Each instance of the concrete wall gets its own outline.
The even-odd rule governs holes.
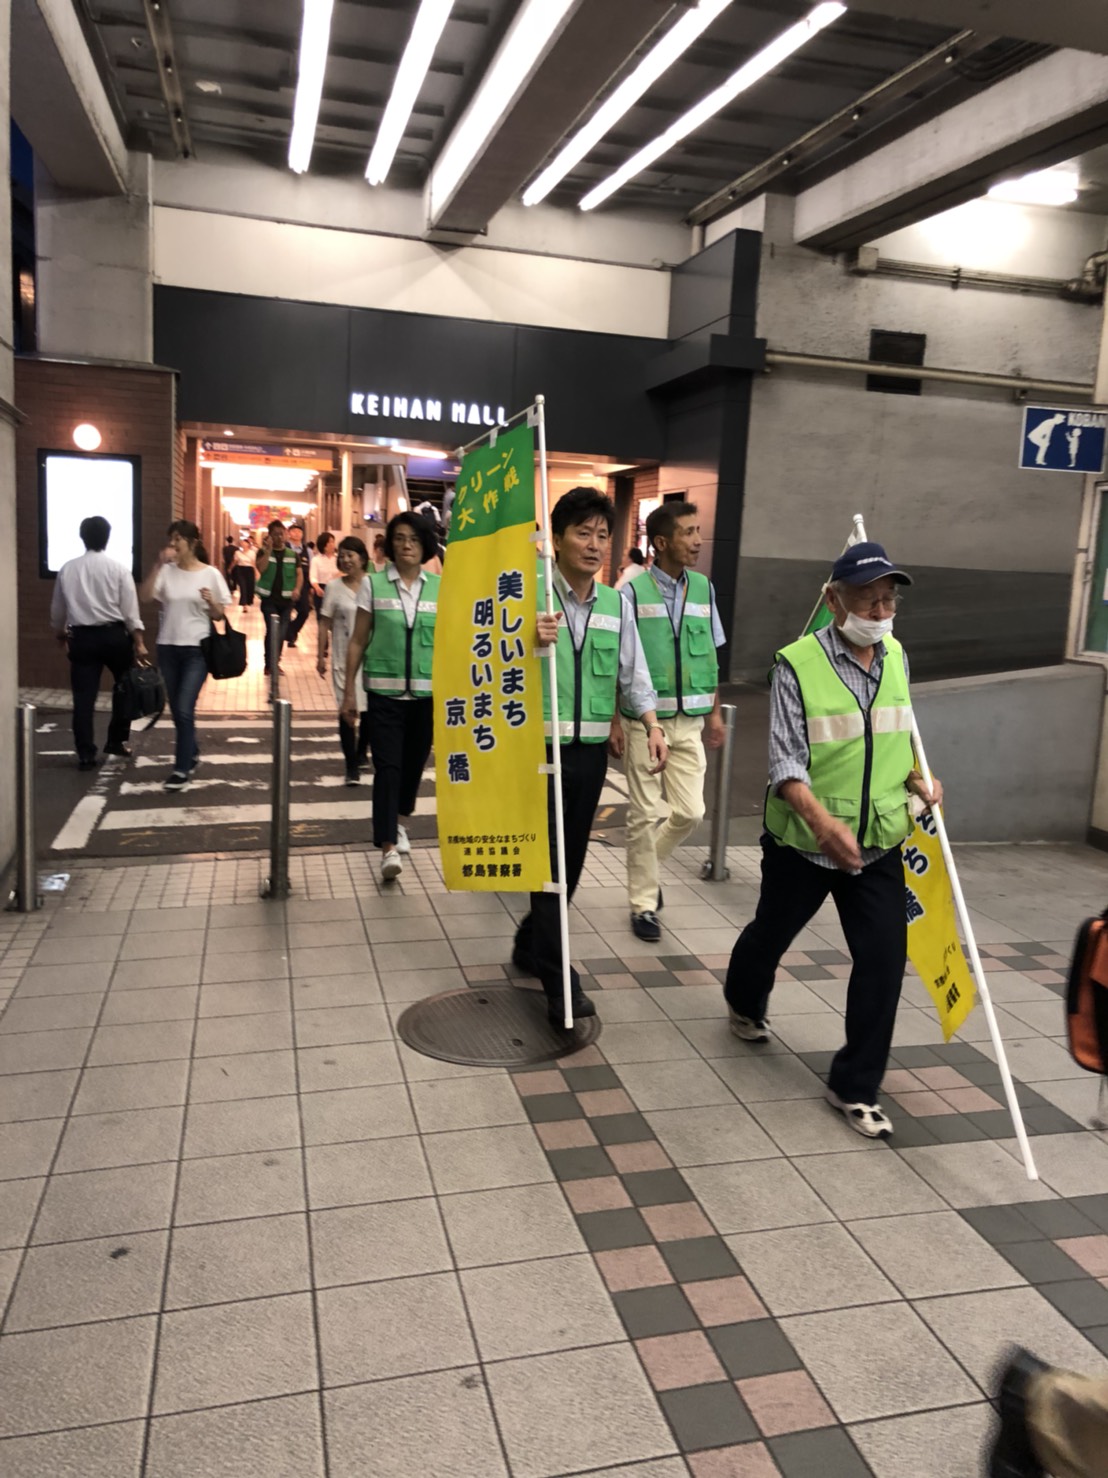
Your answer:
[[[855,512],[863,513],[869,534],[922,577],[906,602],[900,624],[917,676],[949,676],[1062,661],[1082,478],[1054,473],[1017,471],[1022,408],[1008,392],[926,383],[920,397],[867,393],[863,375],[778,368],[755,380],[743,510],[732,676],[762,678],[774,649],[801,628]],[[757,329],[773,349],[865,360],[871,327],[927,334],[926,363],[954,369],[1092,382],[1099,338],[1100,310],[1053,299],[849,275],[842,262],[791,243],[791,202],[769,196],[766,202]],[[1037,231],[1028,229],[1026,254],[989,255],[971,230],[965,248],[976,253],[973,265],[1040,274],[1076,275],[1106,222],[1056,212]],[[895,240],[896,256],[911,260],[913,240]],[[913,237],[921,247],[925,227],[899,237]]]
[[[153,251],[150,191],[151,161],[148,155],[130,154],[127,194],[89,197],[58,188],[41,168],[36,177],[37,319],[39,352],[49,356],[97,358],[149,364],[153,351],[153,313],[152,290]]]
[[[664,338],[670,297],[668,265],[687,256],[688,231],[671,220],[617,212],[588,214],[543,206],[529,210],[515,203],[500,212],[482,238],[444,245],[424,241],[420,197],[417,193],[370,189],[361,178],[296,177],[287,171],[218,155],[214,161],[155,165],[153,226],[156,281],[163,284],[318,302],[600,332]]]
[[[1071,663],[1056,667],[913,685],[913,701],[930,765],[945,785],[947,825],[953,842],[1085,841],[1088,826],[1105,689],[1105,672],[1100,666]]]

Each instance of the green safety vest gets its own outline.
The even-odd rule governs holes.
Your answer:
[[[576,647],[566,620],[555,646],[559,718],[558,733],[560,742],[604,743],[608,740],[616,708],[620,640],[622,625],[622,598],[614,589],[597,584],[595,601],[590,608],[584,639],[580,648]],[[542,661],[544,726],[547,741],[553,738],[549,685],[549,661]],[[541,612],[546,608],[545,578],[539,574],[538,607]],[[564,607],[555,585],[555,608]]]
[[[258,574],[256,588],[261,596],[269,596],[273,589],[277,568],[281,567],[281,592],[284,597],[290,598],[294,590],[299,559],[295,551],[287,548],[279,553],[271,551],[269,561],[264,571]]]
[[[426,573],[420,594],[414,623],[410,628],[396,586],[389,578],[387,568],[368,575],[372,599],[373,627],[364,660],[364,685],[368,691],[394,697],[409,696],[430,697],[432,688],[432,665],[440,576]]]
[[[718,683],[718,661],[711,623],[711,587],[706,575],[688,571],[679,625],[676,631],[659,587],[651,572],[645,572],[627,585],[634,608],[637,626],[657,696],[657,712],[661,717],[681,713],[695,717],[711,712]]]
[[[805,712],[809,749],[809,772],[813,794],[832,816],[847,823],[863,848],[895,848],[908,836],[912,825],[906,779],[915,764],[911,738],[912,710],[901,645],[893,637],[884,638],[885,656],[878,690],[868,714],[839,676],[834,664],[813,632],[779,651],[776,661],[789,663],[796,675]],[[804,852],[820,851],[813,831],[782,798],[770,791],[765,805],[765,829],[779,841]]]

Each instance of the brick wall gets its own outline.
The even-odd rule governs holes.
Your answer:
[[[102,432],[100,451],[141,457],[141,531],[143,571],[150,569],[181,496],[182,459],[175,424],[175,377],[164,370],[17,358],[15,362],[15,402],[26,419],[16,434],[17,541],[19,614],[18,649],[20,685],[68,687],[69,679],[65,653],[54,641],[49,628],[49,609],[54,581],[39,576],[39,537],[37,451],[74,449],[71,432],[78,423],[89,421]],[[157,632],[155,610],[146,608],[144,615],[149,633]]]

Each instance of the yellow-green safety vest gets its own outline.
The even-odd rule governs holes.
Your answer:
[[[788,663],[796,675],[804,708],[809,748],[809,771],[812,793],[830,814],[848,825],[863,848],[896,848],[908,835],[912,826],[906,780],[915,763],[911,739],[912,710],[901,644],[892,637],[884,638],[885,657],[878,690],[868,714],[840,677],[832,660],[814,632],[779,651],[776,661]],[[788,803],[771,791],[766,794],[765,823],[767,831],[781,843],[809,853],[820,850],[813,832]]]
[[[615,713],[623,603],[618,591],[597,583],[595,602],[591,605],[583,642],[579,648],[575,645],[568,621],[563,621],[556,646],[556,665],[559,716],[558,735],[560,742],[604,743],[608,740]],[[547,740],[553,739],[550,703],[548,658],[542,661],[544,726]],[[544,612],[546,599],[545,579],[539,574],[538,609]],[[558,589],[554,586],[555,609],[564,608]]]
[[[414,623],[409,627],[396,584],[389,578],[387,569],[369,574],[372,602],[373,628],[364,658],[364,685],[368,691],[391,697],[430,697],[434,640],[437,615],[437,599],[440,576],[426,573],[419,596]]]
[[[644,572],[628,584],[638,630],[657,697],[658,716],[684,715],[699,716],[711,712],[718,683],[718,661],[712,629],[711,588],[708,578],[699,572],[687,571],[679,624],[676,630],[660,589],[651,572]]]
[[[278,564],[281,569],[281,594],[287,598],[291,598],[295,585],[299,557],[295,551],[287,548],[279,552],[271,552],[266,568],[257,577],[257,591],[263,597],[269,596],[273,590]]]

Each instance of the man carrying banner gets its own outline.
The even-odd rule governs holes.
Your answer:
[[[626,752],[626,773],[630,800],[627,845],[628,886],[632,930],[639,939],[656,942],[662,934],[656,911],[662,904],[658,867],[691,833],[704,817],[705,748],[718,749],[725,739],[719,704],[717,651],[726,638],[716,608],[714,591],[707,577],[695,571],[702,543],[697,508],[691,503],[668,502],[650,512],[645,529],[655,553],[654,566],[623,587],[623,597],[638,630],[647,659],[668,748],[665,781],[648,767],[645,736],[632,724],[625,738],[618,715],[612,728],[611,751],[618,759]]]
[[[606,561],[615,512],[611,500],[593,488],[578,486],[561,497],[552,509],[550,525],[554,550],[554,616],[545,615],[545,588],[540,588],[537,639],[541,648],[556,643],[560,750],[562,773],[567,903],[575,891],[584,864],[591,828],[607,772],[607,745],[619,695],[626,709],[644,729],[648,762],[656,774],[666,766],[667,742],[657,719],[655,695],[639,636],[618,592],[598,584],[595,577]],[[539,978],[547,995],[550,1020],[556,1025],[563,1021],[563,976],[558,895],[532,891],[529,912],[517,930],[511,958],[516,967]],[[584,994],[577,971],[571,971],[572,1011],[574,1018],[596,1015],[594,1003]],[[552,875],[557,881],[553,784],[547,783]],[[543,662],[544,710],[548,748],[553,742],[547,662]]]
[[[860,1135],[887,1138],[893,1129],[877,1100],[892,1041],[906,959],[905,883],[900,846],[911,830],[909,791],[929,805],[942,805],[941,784],[929,791],[914,763],[907,658],[891,632],[899,599],[895,587],[912,583],[875,542],[851,545],[837,560],[824,595],[831,622],[779,651],[771,691],[769,766],[760,897],[755,917],[735,942],[724,988],[733,1033],[748,1042],[768,1042],[767,1007],[780,959],[829,895],[834,899],[853,964],[847,991],[845,1044],[833,1060],[828,1078],[827,1099]]]

